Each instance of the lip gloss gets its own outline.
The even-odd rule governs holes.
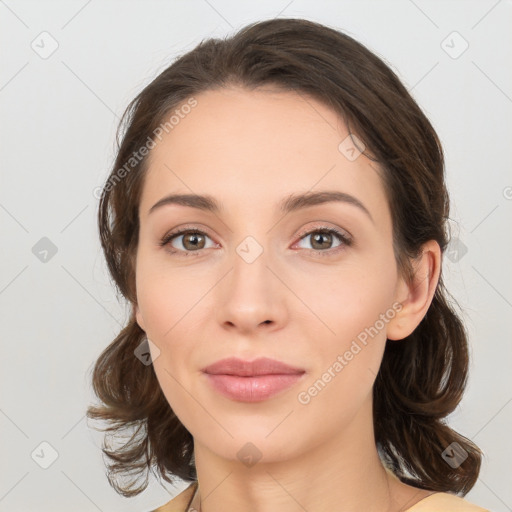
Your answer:
[[[233,400],[245,402],[255,402],[265,400],[292,386],[296,383],[303,377],[304,373],[296,373],[292,374],[271,374],[245,377],[233,375],[219,374],[206,374],[209,382],[216,391]]]

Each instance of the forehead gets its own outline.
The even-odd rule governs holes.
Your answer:
[[[305,94],[268,88],[252,90],[233,87],[200,93],[194,97],[197,103],[168,131],[150,152],[148,167],[140,208],[143,216],[150,207],[165,194],[176,193],[208,194],[218,198],[222,204],[234,204],[237,208],[274,207],[283,197],[292,193],[331,189],[357,196],[363,203],[370,203],[376,217],[387,214],[385,195],[377,167],[362,154],[355,159],[349,159],[344,152],[348,145],[353,145],[343,120],[333,110]]]

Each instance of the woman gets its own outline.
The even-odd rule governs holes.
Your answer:
[[[468,347],[465,329],[448,300],[441,273],[449,209],[441,144],[429,121],[390,68],[364,46],[337,30],[304,19],[276,19],[252,24],[227,40],[209,39],[174,62],[134,99],[123,116],[125,131],[112,173],[104,186],[98,213],[101,241],[111,275],[132,308],[131,320],[96,362],[92,384],[102,404],[88,409],[89,417],[109,421],[113,437],[128,430],[132,437],[116,448],[104,445],[111,462],[109,480],[119,493],[131,497],[146,488],[149,469],[170,483],[174,475],[192,484],[158,511],[200,510],[204,512],[269,510],[322,512],[327,510],[402,511],[484,511],[463,498],[477,481],[482,453],[473,442],[448,427],[443,420],[460,402],[468,375]]]

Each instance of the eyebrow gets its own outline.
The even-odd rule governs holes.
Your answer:
[[[342,202],[356,207],[366,214],[374,224],[374,220],[369,211],[359,199],[347,193],[336,191],[319,191],[317,192],[312,192],[293,194],[286,197],[279,203],[278,207],[281,212],[285,214],[313,206],[334,202]],[[172,194],[162,198],[150,208],[148,215],[157,209],[166,205],[179,205],[198,209],[211,212],[217,214],[223,209],[218,201],[210,195],[182,194]]]

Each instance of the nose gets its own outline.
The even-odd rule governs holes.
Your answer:
[[[254,252],[256,248],[249,246],[249,252],[244,252],[239,245],[231,260],[231,268],[217,288],[217,315],[219,323],[226,329],[236,330],[240,333],[248,334],[258,329],[280,328],[285,323],[287,315],[286,298],[287,289],[276,275],[278,271],[270,265],[265,250],[258,254]],[[248,247],[241,244],[242,248]]]

